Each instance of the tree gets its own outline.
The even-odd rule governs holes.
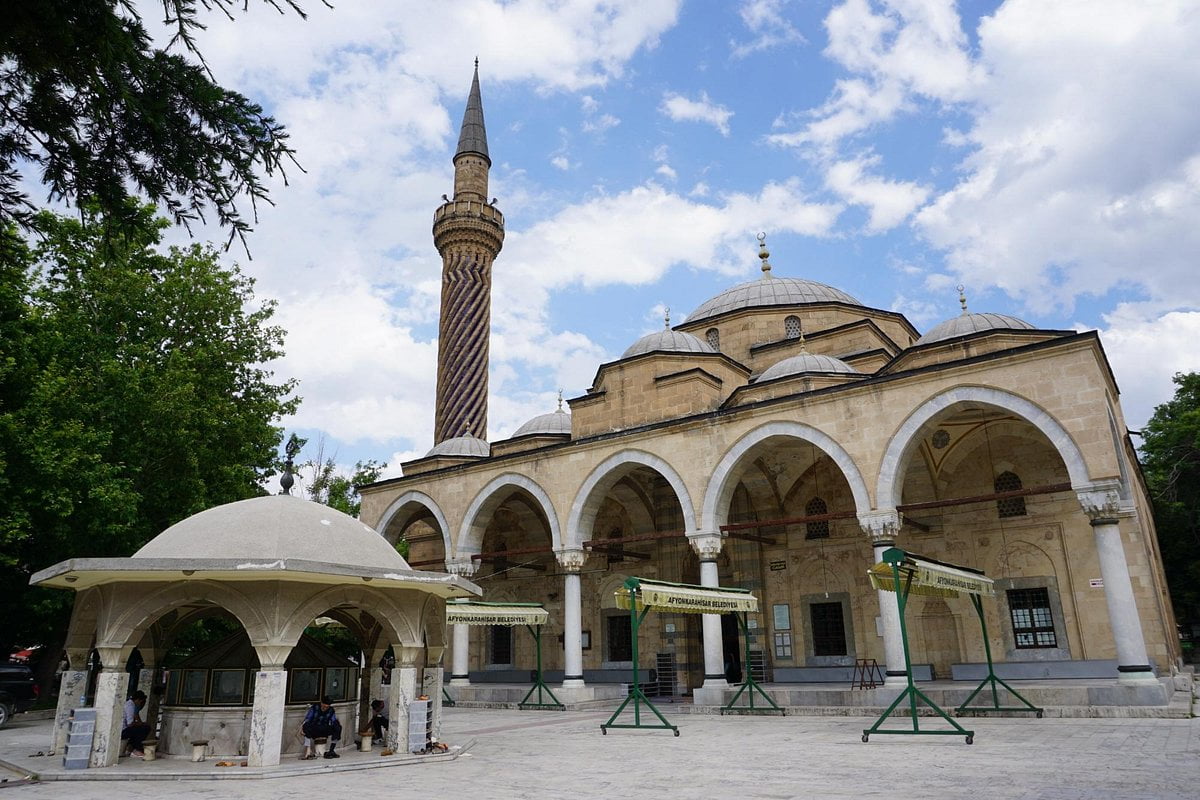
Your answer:
[[[155,218],[152,207],[127,204],[121,235],[115,235],[97,208],[85,207],[81,221],[42,213],[33,222],[41,242],[30,247],[8,229],[0,238],[0,327],[0,489],[0,578],[6,590],[0,600],[0,645],[44,643],[50,653],[61,640],[72,598],[65,592],[27,587],[30,574],[67,557],[126,556],[176,521],[211,506],[262,494],[261,484],[275,469],[280,417],[296,410],[295,381],[276,382],[264,364],[282,355],[283,330],[270,324],[274,304],[255,302],[252,279],[222,265],[215,250],[198,245],[161,252],[157,248],[167,221]]]
[[[1176,390],[1173,399],[1157,407],[1143,434],[1142,453],[1146,478],[1152,495],[1157,530],[1167,579],[1176,613],[1187,628],[1200,622],[1200,372],[1174,375]]]
[[[325,457],[325,444],[323,437],[318,441],[317,456],[303,466],[310,471],[312,476],[305,489],[309,499],[329,506],[357,518],[361,509],[361,500],[356,487],[375,482],[388,465],[372,460],[356,462],[353,473],[348,476],[340,472],[336,464],[336,455]],[[306,440],[300,439],[301,447]]]
[[[193,35],[202,28],[197,7],[233,16],[238,0],[161,0],[166,20],[175,32],[165,50],[154,46],[134,0],[25,0],[5,3],[0,35],[0,227],[12,220],[28,229],[37,211],[21,187],[21,169],[36,170],[52,201],[95,203],[102,213],[118,220],[127,209],[131,185],[136,193],[165,207],[176,222],[187,225],[212,209],[220,225],[242,239],[251,226],[239,206],[240,197],[249,201],[254,219],[257,202],[270,200],[261,176],[283,175],[286,162],[295,162],[285,129],[253,101],[214,82]],[[281,11],[286,8],[305,16],[296,0],[262,0]]]

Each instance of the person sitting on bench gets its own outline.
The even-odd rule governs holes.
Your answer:
[[[144,722],[141,717],[141,710],[145,704],[148,696],[142,691],[137,689],[124,704],[121,739],[129,742],[130,756],[136,758],[143,758],[143,742],[149,735],[151,731],[150,725]]]
[[[309,760],[315,758],[313,739],[320,737],[328,737],[329,745],[324,757],[328,759],[341,757],[334,751],[340,739],[342,730],[330,697],[324,695],[319,702],[312,705],[308,710],[301,727],[303,736],[304,750],[300,760]]]
[[[385,701],[377,699],[371,702],[370,708],[371,714],[369,723],[372,735],[372,740],[374,744],[382,744],[384,740],[383,731],[389,728],[389,720],[387,714]],[[364,735],[367,733],[364,727]]]

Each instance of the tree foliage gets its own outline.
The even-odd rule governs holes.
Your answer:
[[[203,60],[194,35],[203,25],[198,12],[215,10],[230,16],[250,0],[161,0],[165,23],[175,32],[165,49],[155,46],[134,0],[22,0],[5,3],[0,34],[0,227],[15,219],[23,228],[31,226],[36,210],[21,185],[22,170],[32,171],[48,190],[50,201],[92,202],[117,221],[128,208],[129,190],[164,206],[176,222],[187,225],[210,209],[231,238],[248,232],[258,202],[270,200],[263,176],[284,175],[285,164],[295,162],[285,129],[252,100],[217,84]],[[277,9],[304,13],[295,0],[262,0]],[[252,209],[249,221],[238,202],[248,201]]]
[[[252,279],[221,265],[216,251],[199,245],[159,252],[164,220],[154,218],[153,209],[129,203],[120,235],[115,235],[98,210],[88,207],[80,221],[41,213],[33,222],[41,241],[31,247],[10,230],[0,232],[0,476],[0,580],[7,589],[0,601],[0,644],[53,642],[63,631],[72,597],[66,592],[28,588],[29,574],[68,557],[127,556],[174,522],[208,507],[261,494],[261,482],[275,470],[280,417],[295,410],[294,381],[276,382],[264,364],[282,355],[283,330],[270,324],[274,305],[254,301]]]
[[[348,476],[338,470],[334,457],[325,457],[321,448],[316,459],[305,466],[311,471],[311,478],[305,490],[311,500],[324,504],[357,518],[361,509],[361,500],[356,487],[375,482],[388,464],[370,460],[356,462],[353,473]]]
[[[1175,375],[1176,392],[1172,400],[1157,407],[1143,434],[1142,456],[1145,474],[1151,490],[1159,540],[1174,607],[1180,620],[1186,624],[1200,624],[1200,372]]]

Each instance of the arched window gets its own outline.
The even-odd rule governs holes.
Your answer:
[[[718,329],[714,328],[710,328],[706,332],[705,336],[708,343],[714,350],[720,350],[720,338]]]
[[[830,529],[829,520],[806,522],[806,539],[828,538]],[[805,505],[805,516],[812,516],[829,514],[826,502],[821,497],[814,497]]]
[[[1003,498],[996,501],[999,518],[1017,517],[1026,515],[1025,497],[1012,497],[1010,498]],[[996,477],[994,483],[994,491],[998,493],[1021,490],[1023,486],[1021,479],[1014,473],[1006,470]]]
[[[801,337],[801,322],[798,316],[790,315],[784,320],[785,334],[785,338],[793,339]]]

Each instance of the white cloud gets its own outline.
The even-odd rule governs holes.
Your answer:
[[[783,9],[791,0],[743,0],[738,10],[743,23],[753,36],[751,40],[744,42],[731,42],[733,58],[742,58],[757,52],[786,44],[806,43],[804,37],[786,17]]]
[[[559,170],[567,171],[570,167],[570,162],[564,155],[556,155],[550,159],[550,163]]]
[[[663,163],[655,170],[655,174],[659,175],[669,180],[673,181],[677,179],[677,172],[667,164]]]
[[[729,122],[734,113],[721,105],[713,103],[706,92],[702,91],[699,100],[692,100],[680,94],[669,92],[665,93],[659,110],[675,121],[689,121],[706,123],[713,126],[724,136],[728,137],[730,133]]]
[[[614,127],[620,124],[620,119],[610,114],[606,113],[596,117],[585,121],[582,126],[582,130],[586,132],[596,132],[601,133]]]
[[[873,155],[832,163],[825,168],[825,185],[851,204],[864,206],[869,210],[868,233],[879,233],[889,230],[900,224],[927,199],[930,189],[913,182],[895,181],[879,177],[870,173],[871,169],[878,166],[881,160],[878,156]]]

